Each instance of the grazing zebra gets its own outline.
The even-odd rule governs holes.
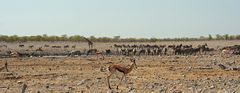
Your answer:
[[[76,47],[76,45],[74,45],[71,47],[75,49]]]
[[[33,48],[35,46],[31,45],[30,44],[29,48]]]
[[[22,44],[20,44],[19,47],[24,47],[24,45]]]
[[[49,45],[45,44],[44,47],[49,47]]]
[[[64,48],[69,48],[69,45],[65,45]]]

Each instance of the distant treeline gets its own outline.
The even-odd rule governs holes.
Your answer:
[[[119,36],[115,36],[111,38],[112,37],[96,37],[94,36],[86,37],[90,40],[94,42],[149,42],[166,41],[193,41],[210,40],[240,40],[240,35],[227,35],[229,34],[221,35],[218,34],[214,36],[210,35],[206,36],[201,36],[198,38],[185,38],[187,37],[179,38],[163,38],[165,39],[157,38],[122,38]],[[17,42],[34,41],[72,41],[76,42],[81,41],[85,41],[85,39],[80,35],[66,36],[68,35],[54,36],[49,36],[45,34],[44,35],[26,36],[10,35],[12,36],[4,35],[0,35],[0,41],[11,42]]]

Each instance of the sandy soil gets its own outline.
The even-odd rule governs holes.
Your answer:
[[[3,69],[0,73],[0,93],[20,93],[23,84],[27,84],[27,93],[93,93],[114,93],[118,92],[123,93],[164,93],[214,93],[240,93],[240,71],[230,70],[234,67],[240,67],[240,57],[236,55],[230,56],[222,56],[219,54],[214,55],[179,56],[178,55],[164,56],[134,56],[138,67],[128,74],[119,87],[119,90],[115,89],[109,90],[107,86],[106,78],[109,73],[108,66],[114,63],[122,64],[126,66],[130,64],[129,57],[121,56],[109,56],[104,59],[106,60],[97,59],[95,55],[90,56],[70,57],[52,57],[47,58],[43,57],[21,58],[4,58],[0,59],[0,67],[4,66],[4,62],[8,62],[8,66],[9,72]],[[177,44],[181,43],[186,44],[192,44],[194,45],[208,43],[209,46],[214,48],[237,44],[239,44],[239,41],[200,41],[196,42],[158,42],[158,44]],[[114,89],[119,82],[119,78],[122,74],[119,72],[112,76],[110,82]],[[108,48],[115,43],[97,43],[94,47],[101,49]],[[87,48],[87,43],[77,43],[67,42],[67,44],[77,45],[77,49],[82,49]],[[16,43],[3,43],[14,49],[19,49]],[[45,44],[46,42],[29,42],[24,44],[32,44],[40,46]],[[226,70],[221,69],[217,64],[222,64],[226,66]]]

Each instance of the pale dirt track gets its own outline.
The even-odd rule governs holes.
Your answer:
[[[167,56],[133,56],[135,57],[138,68],[133,70],[122,83],[119,88],[119,90],[114,89],[110,91],[107,86],[106,79],[109,72],[107,67],[113,62],[127,65],[131,64],[128,57],[120,56],[109,56],[104,60],[96,59],[96,56],[88,56],[57,58],[40,58],[36,57],[30,58],[4,58],[0,59],[0,66],[4,66],[4,62],[8,62],[10,73],[4,70],[0,72],[0,93],[18,93],[21,91],[22,83],[26,83],[28,87],[26,91],[29,93],[37,93],[38,91],[41,93],[68,93],[66,92],[75,93],[102,93],[118,91],[119,92],[127,93],[132,90],[136,93],[148,93],[152,92],[157,93],[161,92],[164,93],[180,92],[189,93],[210,93],[208,92],[217,93],[222,93],[226,92],[231,93],[235,92],[240,93],[240,71],[228,70],[223,70],[218,67],[217,64],[223,64],[229,68],[234,67],[240,67],[240,56],[236,56],[223,57],[218,54],[215,55],[207,55],[185,56],[173,56],[175,55]],[[230,45],[238,44],[238,42],[217,41],[217,44],[211,44],[211,42],[207,45],[215,47],[213,48]],[[123,74],[118,73],[111,78],[111,85],[115,88],[119,81],[116,77]],[[113,43],[105,45],[107,49]],[[99,45],[98,47],[103,47],[103,45]],[[198,42],[202,44],[204,42]]]

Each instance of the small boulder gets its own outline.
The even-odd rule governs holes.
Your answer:
[[[227,67],[222,64],[218,64],[219,67],[223,70],[227,69]]]

